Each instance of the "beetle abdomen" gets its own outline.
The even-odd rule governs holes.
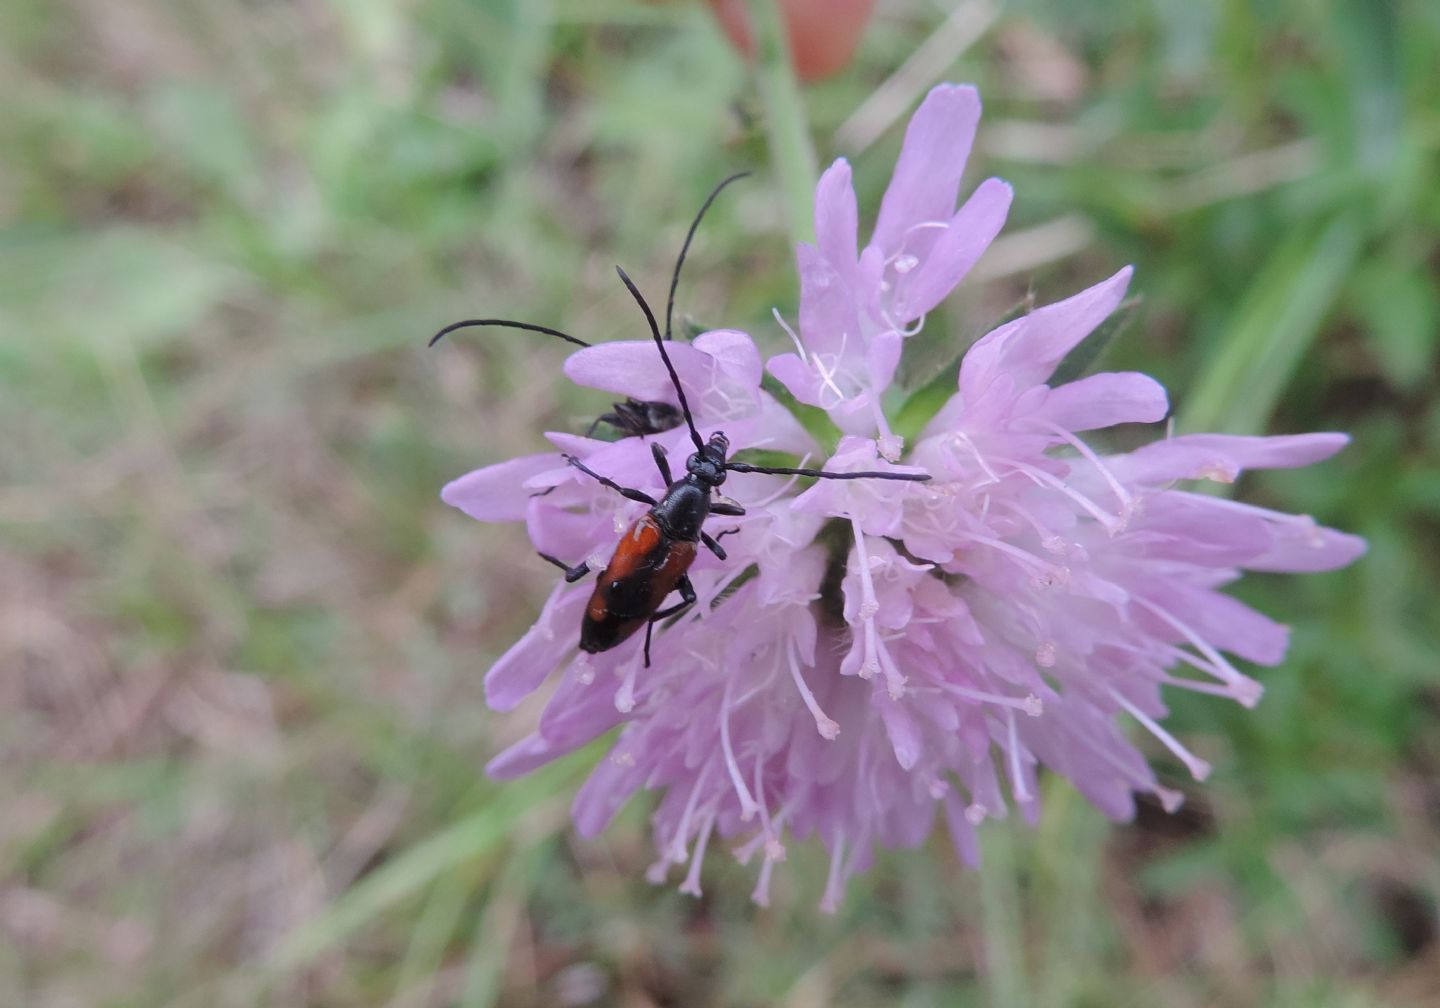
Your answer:
[[[664,532],[651,514],[647,513],[635,522],[620,541],[609,564],[599,577],[582,619],[580,647],[585,651],[595,653],[611,649],[630,637],[657,611],[693,562],[696,551],[696,543],[672,538]]]

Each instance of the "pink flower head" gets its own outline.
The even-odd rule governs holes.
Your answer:
[[[1110,817],[1130,817],[1139,791],[1173,809],[1182,796],[1163,787],[1120,723],[1133,719],[1201,780],[1210,768],[1163,727],[1165,686],[1258,703],[1262,689],[1231,658],[1272,666],[1284,657],[1287,630],[1222,591],[1246,570],[1312,572],[1344,566],[1364,551],[1364,541],[1298,517],[1185,490],[1185,480],[1233,481],[1245,469],[1311,465],[1341,449],[1345,435],[1163,437],[1131,453],[1107,454],[1080,436],[1121,424],[1157,423],[1169,411],[1164,389],[1141,373],[1106,373],[1051,385],[1058,364],[1121,303],[1131,270],[994,329],[963,356],[954,395],[936,412],[901,465],[880,408],[902,338],[958,281],[998,228],[1009,191],[985,187],[956,213],[954,199],[979,107],[972,88],[936,88],[913,119],[870,246],[854,257],[855,209],[843,161],[826,173],[817,196],[819,246],[802,250],[801,350],[768,363],[799,399],[825,406],[849,433],[829,449],[826,471],[925,471],[930,482],[813,480],[735,473],[723,487],[748,513],[710,521],[711,530],[731,529],[725,563],[702,550],[690,572],[699,602],[655,629],[652,665],[645,667],[639,638],[593,656],[577,650],[578,624],[591,584],[557,584],[534,627],[491,668],[485,683],[492,706],[509,710],[554,674],[558,680],[533,734],[494,758],[488,770],[499,778],[521,775],[619,726],[614,745],[576,798],[574,818],[582,834],[597,834],[637,790],[656,790],[654,881],[683,865],[682,891],[698,894],[705,851],[721,842],[756,870],[755,901],[767,903],[772,875],[796,841],[815,836],[830,854],[822,908],[835,909],[848,877],[867,868],[879,847],[917,847],[943,818],[962,860],[978,863],[977,825],[1014,807],[1032,822],[1039,814],[1038,767],[1063,775]],[[621,532],[646,511],[550,454],[502,462],[447,485],[443,499],[482,520],[524,521],[537,551],[602,567]],[[804,457],[818,446],[760,385],[760,357],[746,335],[724,330],[670,348],[704,437],[723,425],[735,451],[758,447]],[[653,343],[582,349],[566,367],[575,380],[641,399],[676,401]],[[644,439],[603,442],[551,433],[557,446],[622,484],[663,493]],[[684,428],[657,437],[676,461],[693,449]]]

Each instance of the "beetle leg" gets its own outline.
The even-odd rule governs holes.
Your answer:
[[[645,662],[645,667],[650,667],[650,645],[654,623],[679,613],[697,602],[697,595],[687,575],[681,575],[676,584],[676,590],[683,596],[681,601],[665,609],[652,614],[646,626],[646,637],[644,650]]]
[[[622,429],[621,419],[614,412],[608,412],[599,416],[591,423],[584,436],[587,438],[592,438],[597,427],[602,423],[606,423],[618,429]]]
[[[720,533],[718,537],[711,537],[709,534],[702,531],[700,534],[701,542],[719,559],[723,561],[727,559],[727,554],[723,547],[719,546],[718,539],[724,535],[740,531],[737,529],[731,529]]]
[[[597,473],[573,456],[565,455],[563,456],[569,464],[595,479],[604,486],[617,492],[628,499],[654,507],[657,503],[656,499],[642,491],[623,487],[614,481]]]
[[[736,502],[725,499],[718,499],[711,502],[711,513],[720,515],[731,516],[741,516],[747,514],[746,508]]]
[[[665,449],[659,444],[652,441],[651,446],[652,455],[667,487],[674,482]]]
[[[687,575],[683,575],[677,582],[676,589],[682,596],[681,601],[663,610],[658,611],[650,617],[652,622],[665,619],[682,611],[697,602],[697,595]]]
[[[563,571],[566,583],[573,583],[588,574],[590,570],[588,563],[583,562],[573,567],[567,565],[559,559],[547,554],[539,553],[540,557]]]

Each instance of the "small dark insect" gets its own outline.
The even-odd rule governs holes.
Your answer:
[[[612,411],[600,415],[587,429],[586,436],[590,438],[601,423],[607,424],[621,432],[623,436],[643,436],[661,433],[678,427],[684,420],[676,406],[662,401],[645,401],[628,398],[623,403],[612,403]],[[667,303],[664,339],[671,340],[675,298],[682,267],[695,234],[705,214],[723,189],[733,182],[748,176],[750,172],[742,172],[730,176],[720,182],[707,197],[690,226],[673,270]],[[467,319],[447,325],[434,335],[428,344],[432,346],[449,333],[459,329],[473,327],[508,327],[551,335],[583,347],[591,344],[561,331],[540,325],[504,319]]]
[[[654,623],[677,614],[698,600],[687,573],[701,543],[723,561],[727,554],[717,540],[738,530],[728,530],[712,537],[701,527],[710,514],[736,516],[747,513],[737,502],[712,497],[712,491],[724,484],[729,471],[844,479],[930,480],[929,474],[867,471],[838,473],[812,469],[759,466],[727,460],[730,441],[718,430],[705,440],[698,432],[682,386],[651,308],[623,269],[616,270],[643,312],[677,395],[681,414],[697,450],[687,458],[684,476],[674,479],[664,448],[652,442],[651,452],[666,488],[659,500],[640,490],[624,487],[567,454],[566,462],[628,499],[649,505],[649,511],[631,525],[617,546],[611,560],[599,576],[581,622],[580,648],[592,654],[612,649],[633,635],[642,625],[646,628],[645,663],[649,667],[651,636]],[[577,581],[591,571],[587,562],[572,566],[542,552],[541,557],[562,570],[567,582]],[[681,601],[661,609],[666,598],[677,590]]]
[[[605,413],[592,422],[586,433],[586,437],[591,437],[599,424],[606,423],[630,436],[642,436],[661,433],[678,427],[684,420],[678,408],[662,401],[644,401],[628,397],[623,403],[613,403],[613,411]]]

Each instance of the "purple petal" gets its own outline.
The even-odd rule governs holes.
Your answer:
[[[853,281],[857,259],[858,214],[855,195],[851,182],[851,170],[848,163],[842,158],[836,160],[821,177],[816,189],[815,204],[815,226],[818,250],[847,283]]]
[[[866,369],[869,379],[869,387],[873,389],[885,389],[890,385],[900,360],[903,347],[903,337],[892,329],[874,335],[865,354]]]
[[[880,715],[896,759],[901,768],[908,771],[914,767],[919,757],[922,744],[921,734],[915,720],[907,709],[881,689],[875,693],[873,702]]]
[[[799,318],[801,339],[808,353],[832,353],[840,358],[863,355],[864,347],[860,330],[854,290],[814,246],[802,243],[797,248],[797,261],[801,277]]]
[[[612,690],[595,681],[584,682],[575,670],[573,664],[542,713],[539,726],[540,735],[549,743],[565,751],[570,751],[587,743],[620,723],[625,718],[615,707]]]
[[[904,327],[929,312],[948,296],[989,246],[1004,224],[1013,195],[1011,187],[1000,179],[991,178],[986,180],[949,221],[949,225],[920,260],[918,267],[896,283],[897,290],[893,312],[896,323]]]
[[[1208,589],[1191,587],[1172,580],[1150,591],[1153,600],[1214,646],[1259,664],[1273,666],[1283,660],[1289,641],[1289,628],[1272,620],[1231,597]]]
[[[1111,458],[1107,463],[1124,480],[1149,484],[1165,483],[1178,479],[1208,478],[1230,483],[1248,468],[1290,468],[1303,466],[1328,458],[1348,443],[1348,435],[1336,433],[1313,433],[1300,435],[1263,437],[1210,434],[1184,435],[1153,443],[1128,454]]]
[[[646,401],[678,402],[675,390],[653,340],[641,341],[618,341],[584,348],[571,355],[564,364],[564,372],[575,383]],[[673,340],[666,344],[667,353],[687,392],[704,387],[709,383],[714,365],[709,356],[696,346]]]
[[[1146,375],[1134,372],[1098,373],[1050,390],[1036,416],[1069,431],[1083,431],[1104,428],[1123,423],[1150,423],[1165,419],[1169,406],[1166,391],[1158,382]]]
[[[581,349],[567,358],[563,368],[566,375],[577,384],[647,401],[676,402],[675,392],[652,341],[615,341]]]
[[[484,684],[487,702],[492,709],[502,711],[513,709],[536,689],[566,654],[576,646],[581,610],[590,592],[587,586],[575,587],[559,585],[548,601],[535,625],[494,664],[486,675]]]
[[[979,121],[981,105],[978,93],[972,86],[944,84],[932,89],[909,122],[894,174],[884,196],[871,243],[890,253],[902,246],[908,230],[918,223],[949,220],[954,212],[961,179]]]
[[[551,452],[515,458],[471,472],[447,484],[441,491],[441,500],[480,521],[519,521],[524,519],[533,491],[524,487],[527,479],[556,467],[557,456]]]
[[[1246,562],[1244,566],[1249,570],[1281,572],[1320,572],[1344,567],[1365,553],[1368,547],[1363,538],[1318,525],[1310,516],[1269,512],[1266,516],[1272,539],[1271,546],[1265,553]]]
[[[827,401],[822,396],[825,386],[820,378],[797,354],[787,353],[771,357],[766,365],[768,371],[800,402],[813,406],[820,406]]]
[[[1145,499],[1144,507],[1126,535],[1125,545],[1148,557],[1174,560],[1186,564],[1217,568],[1226,568],[1246,565],[1271,548],[1274,540],[1269,527],[1262,518],[1237,512],[1224,501],[1208,496],[1177,491],[1163,491]]]
[[[492,759],[485,767],[486,774],[495,780],[507,780],[517,778],[540,767],[574,750],[553,745],[537,734],[532,734],[510,746]]]
[[[710,357],[716,366],[735,382],[757,389],[762,379],[763,369],[760,353],[749,335],[739,330],[722,329],[708,331],[696,336],[692,344],[698,350]]]
[[[1066,300],[1040,308],[987,334],[968,351],[961,364],[960,389],[968,401],[978,397],[989,383],[1001,374],[1009,374],[1018,389],[1045,382],[1068,352],[1110,315],[1123,299],[1133,270],[1127,266],[1108,279]]]
[[[623,762],[617,756],[625,741],[623,736],[611,756],[600,762],[577,794],[572,807],[572,817],[580,835],[587,838],[596,836],[601,832],[632,793],[640,786],[643,775],[648,769],[644,763],[632,759]]]

